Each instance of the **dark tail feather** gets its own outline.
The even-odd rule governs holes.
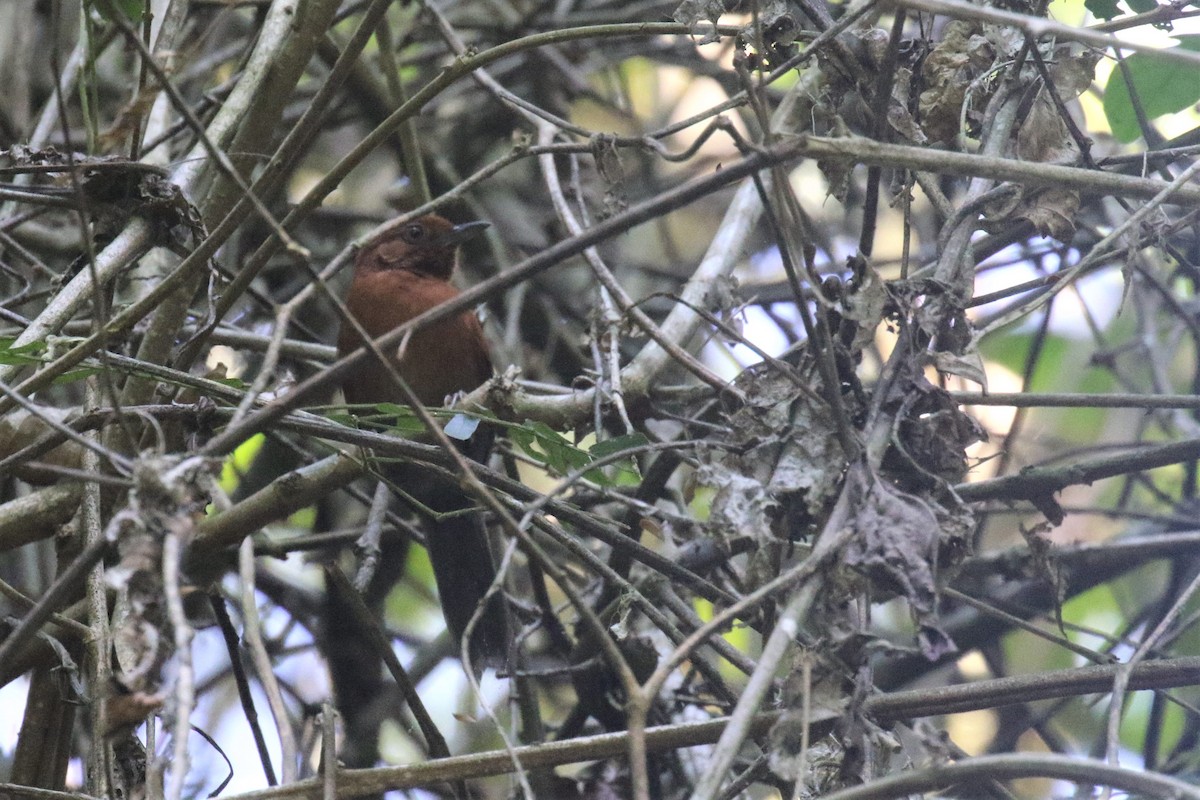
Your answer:
[[[392,711],[394,697],[387,692],[388,684],[383,678],[381,657],[372,645],[369,636],[354,623],[355,615],[348,607],[349,599],[344,597],[338,585],[327,585],[322,630],[323,644],[338,708],[345,723],[345,738],[338,757],[347,767],[366,768],[375,766],[379,759],[378,741],[380,724]]]
[[[472,506],[459,487],[440,487],[423,500],[430,509],[444,516],[427,526],[427,546],[447,627],[457,642],[462,642],[469,622],[480,606],[496,576],[496,568],[486,528],[479,514],[469,512]],[[487,666],[502,667],[506,662],[511,637],[507,610],[502,591],[497,591],[488,600],[472,632],[470,652],[475,671]]]

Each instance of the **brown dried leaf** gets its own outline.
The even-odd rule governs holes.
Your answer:
[[[1047,92],[1044,88],[1034,100],[1028,112],[1021,120],[1016,137],[1015,156],[1020,160],[1062,164],[1073,164],[1079,159],[1079,149],[1059,111]]]
[[[903,488],[914,491],[919,488],[932,489],[939,483],[957,483],[966,476],[967,464],[965,449],[973,443],[987,440],[986,431],[959,407],[945,391],[931,384],[922,376],[915,379],[897,399],[889,403],[899,418],[895,445],[886,455],[883,466],[887,476]]]
[[[45,418],[61,423],[65,422],[72,413],[69,409],[63,409],[41,406],[37,415],[24,410],[17,409],[0,416],[0,458],[9,456],[33,444],[52,431]],[[38,462],[55,466],[78,469],[81,464],[82,445],[68,441],[36,457]],[[32,483],[43,484],[56,483],[61,477],[39,470],[14,467],[14,474]]]
[[[947,352],[939,352],[935,354],[934,361],[935,369],[944,374],[956,375],[978,384],[986,391],[987,387],[987,377],[982,358],[977,349],[973,348],[962,354],[958,354]]]
[[[842,313],[845,318],[854,322],[856,327],[854,338],[849,347],[851,353],[855,355],[860,353],[874,341],[877,329],[883,319],[890,302],[887,287],[875,269],[869,263],[862,263],[856,271],[851,291],[846,298]]]
[[[1061,99],[1065,102],[1075,99],[1090,88],[1095,78],[1095,67],[1102,55],[1100,51],[1093,48],[1086,48],[1074,43],[1057,46],[1048,64],[1048,70],[1055,87]]]
[[[105,574],[107,581],[116,594],[113,625],[114,648],[120,670],[116,677],[129,691],[153,693],[161,683],[161,668],[171,653],[173,638],[165,611],[161,545],[168,535],[177,536],[186,543],[209,497],[209,462],[196,457],[143,459],[134,469],[134,487],[130,492],[126,507],[114,515],[106,531],[106,538],[116,543],[119,562]]]
[[[1014,218],[1028,220],[1040,235],[1050,237],[1064,243],[1068,243],[1073,239],[1075,231],[1074,219],[1080,205],[1080,196],[1078,192],[1059,188],[1050,188],[1034,192],[1015,214]]]
[[[715,26],[718,20],[725,10],[724,3],[719,0],[683,0],[673,13],[673,18],[676,22],[687,25],[691,28],[694,34],[703,32],[702,37],[697,43],[701,45],[719,41],[719,36],[714,29],[707,29],[702,23],[706,21]]]
[[[963,104],[971,84],[991,66],[995,56],[990,42],[978,33],[978,28],[972,23],[955,20],[946,25],[943,37],[925,59],[922,65],[923,82],[927,87],[919,97],[919,110],[923,130],[931,141],[940,142],[950,141],[959,134]],[[986,102],[986,97],[976,96],[973,106],[980,107]]]
[[[953,650],[953,642],[940,629],[937,618],[937,593],[935,573],[939,547],[939,521],[930,504],[914,495],[902,493],[885,482],[872,477],[859,477],[863,495],[856,504],[857,512],[851,523],[855,532],[843,549],[842,562],[865,573],[879,588],[904,596],[921,628],[920,642],[925,655],[931,659]]]
[[[843,554],[844,563],[865,572],[880,588],[903,595],[919,615],[931,614],[935,610],[936,590],[933,575],[937,542],[938,522],[928,504],[912,495],[903,494],[881,480],[870,480],[869,485],[857,504],[857,512],[852,522],[856,534],[847,542]]]

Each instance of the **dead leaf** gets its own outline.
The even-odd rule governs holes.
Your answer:
[[[994,54],[987,39],[979,35],[977,26],[973,23],[955,20],[945,26],[943,36],[924,60],[921,70],[924,85],[928,87],[920,95],[918,102],[921,127],[932,142],[950,142],[960,133],[963,105],[972,83],[990,67],[994,59]],[[972,107],[981,108],[986,104],[986,96],[976,96]],[[976,121],[972,115],[967,123]]]
[[[857,504],[857,512],[851,522],[854,532],[842,551],[843,563],[864,573],[881,589],[904,596],[923,631],[939,631],[940,637],[929,636],[930,652],[944,652],[953,645],[948,636],[940,632],[937,617],[937,592],[935,576],[939,545],[939,521],[929,504],[914,495],[903,493],[871,475],[861,479],[863,495]]]

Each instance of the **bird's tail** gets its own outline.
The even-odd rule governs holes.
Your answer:
[[[511,640],[508,612],[502,591],[498,590],[487,596],[496,576],[496,568],[486,527],[480,514],[472,511],[473,505],[458,486],[439,486],[422,499],[426,506],[438,516],[426,528],[427,546],[447,627],[458,643],[464,640],[469,623],[479,610],[480,616],[471,631],[470,652],[473,667],[477,672],[484,667],[503,667]]]

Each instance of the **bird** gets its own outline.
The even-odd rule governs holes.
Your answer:
[[[489,223],[478,221],[456,224],[431,213],[394,228],[367,243],[356,256],[352,281],[344,305],[367,335],[375,339],[460,294],[450,280],[457,266],[459,245],[485,230]],[[424,512],[426,543],[447,628],[460,644],[469,623],[496,577],[496,570],[485,525],[479,514],[461,513],[475,507],[457,482],[433,475],[415,463],[388,466],[387,477],[432,514]],[[493,376],[489,347],[475,312],[466,310],[415,331],[399,349],[384,354],[423,405],[442,406],[449,396],[475,389]],[[510,638],[504,597],[498,591],[489,598],[471,637],[469,653],[475,665],[504,663]],[[341,383],[346,400],[349,404],[407,403],[405,396],[383,364],[373,355],[354,369]],[[482,425],[471,440],[460,445],[460,450],[477,461],[486,459],[493,435]],[[338,339],[338,354],[341,358],[365,344],[354,326],[343,322]]]

